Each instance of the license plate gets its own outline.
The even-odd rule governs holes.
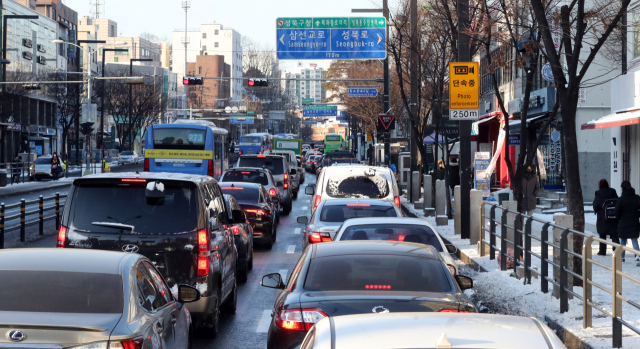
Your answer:
[[[173,167],[185,167],[185,164],[181,163],[175,163],[174,162]]]
[[[249,151],[248,154],[253,154],[253,151]]]
[[[47,174],[44,172],[38,172],[35,174]]]

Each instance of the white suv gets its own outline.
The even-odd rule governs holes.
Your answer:
[[[342,165],[340,166],[331,166],[323,168],[319,175],[315,185],[311,184],[305,188],[305,194],[313,196],[311,208],[311,214],[321,201],[342,198],[362,198],[386,200],[395,203],[400,209],[399,191],[395,176],[389,168],[360,165]]]

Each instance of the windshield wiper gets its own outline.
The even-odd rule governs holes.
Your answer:
[[[121,233],[125,233],[125,230],[130,230],[129,234],[134,234],[135,226],[126,224],[110,222],[92,222],[92,225],[96,226],[112,228],[120,229]]]

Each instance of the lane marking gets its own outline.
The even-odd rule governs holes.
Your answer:
[[[299,235],[301,231],[301,228],[296,228],[295,227],[294,232],[293,234],[295,235]]]
[[[287,250],[287,254],[294,254],[295,252],[295,245],[289,245]]]
[[[300,208],[303,210],[307,210],[308,208],[308,206],[304,206]]]
[[[288,269],[281,269],[280,271],[279,269],[279,274],[281,275],[283,282],[286,282],[287,279]]]
[[[258,333],[267,333],[271,322],[271,314],[272,310],[270,309],[266,309],[268,310],[264,310],[262,314],[256,329],[257,334]]]

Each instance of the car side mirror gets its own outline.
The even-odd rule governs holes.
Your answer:
[[[471,278],[464,276],[460,275],[456,275],[455,278],[459,285],[462,290],[464,291],[464,290],[473,288],[473,281]]]
[[[218,213],[217,217],[216,217],[219,224],[226,224],[226,214],[225,212],[222,212]]]
[[[453,254],[457,253],[458,250],[456,246],[455,245],[447,244],[445,246],[447,250],[448,253]]]
[[[297,217],[297,222],[301,224],[307,224],[309,220],[308,217],[304,216],[301,216]]]
[[[242,223],[246,221],[246,215],[244,211],[242,210],[233,210],[232,213],[232,215],[234,223]]]
[[[315,191],[315,186],[313,185],[307,185],[305,188],[305,194],[308,195],[313,195]]]
[[[261,285],[264,287],[279,289],[284,289],[285,285],[283,283],[281,275],[278,273],[274,273],[270,274],[264,275],[261,281]]]
[[[297,170],[295,169],[291,169],[290,172],[291,175],[293,175],[297,174]]]
[[[183,303],[188,303],[195,302],[199,300],[200,300],[201,296],[200,292],[195,288],[191,286],[185,285],[178,285],[178,292],[177,299],[178,297],[178,302]]]

